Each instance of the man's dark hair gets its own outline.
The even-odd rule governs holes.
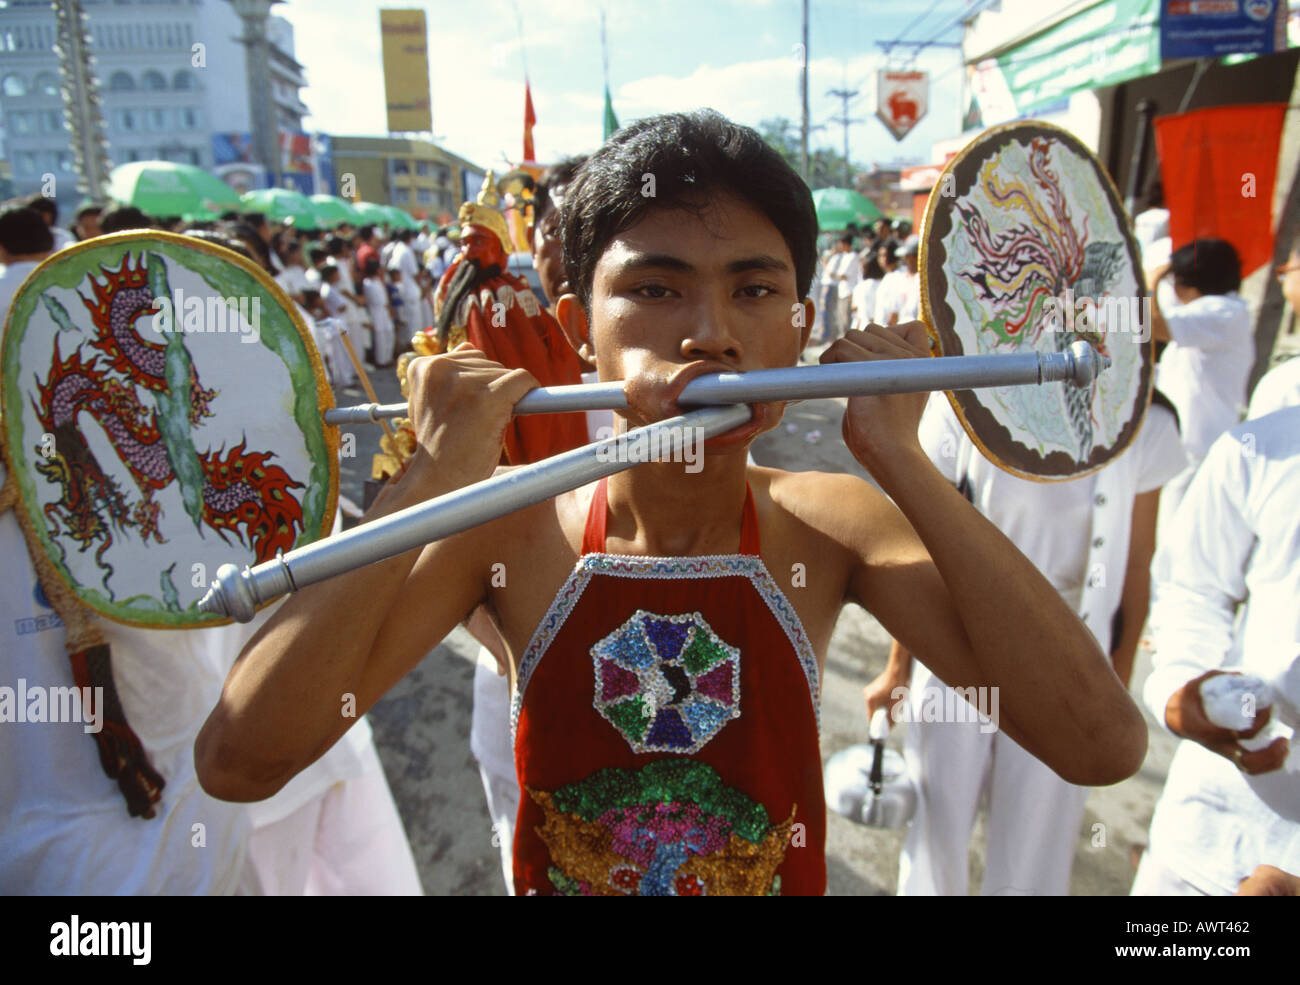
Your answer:
[[[332,265],[326,265],[321,271],[321,278],[324,283],[333,283],[340,275],[339,267]]]
[[[719,193],[733,194],[768,218],[786,241],[794,262],[798,298],[807,297],[816,263],[817,220],[810,191],[800,177],[755,130],[732,123],[711,109],[687,114],[675,113],[636,121],[616,132],[579,170],[568,189],[563,220],[563,245],[567,278],[585,310],[589,312],[595,268],[609,242],[656,208],[678,209],[699,215]],[[647,175],[654,176],[654,196],[643,194]]]
[[[259,265],[269,273],[274,274],[275,270],[271,262],[269,248],[258,233],[256,228],[244,222],[239,222],[228,225],[228,234],[245,245]]]
[[[839,238],[838,242],[841,244],[852,248],[853,238],[851,235],[844,235]]]
[[[260,212],[244,212],[241,217],[243,222],[255,229],[258,228],[267,222],[265,214]]]
[[[75,213],[75,219],[78,221],[89,215],[98,215],[103,213],[103,207],[95,203],[88,203],[81,206]]]
[[[1205,295],[1222,295],[1239,290],[1241,282],[1241,265],[1239,255],[1232,245],[1223,239],[1197,239],[1173,252],[1170,261],[1170,268],[1174,278],[1175,285],[1193,288]]]
[[[310,261],[313,266],[324,262],[330,257],[326,250],[318,247],[313,247],[308,253]]]
[[[341,256],[345,249],[345,243],[343,239],[335,235],[331,235],[325,241],[325,250],[328,255],[332,257]]]
[[[374,236],[375,227],[371,224],[360,226],[357,234],[363,243],[368,243]]]
[[[8,254],[19,256],[50,252],[54,245],[52,232],[41,213],[29,207],[7,209],[0,213],[0,244]]]
[[[58,220],[58,209],[57,202],[53,199],[37,194],[27,200],[26,207],[39,213],[46,218],[47,224],[52,225]]]
[[[320,301],[320,293],[318,289],[314,288],[306,288],[301,292],[304,307],[309,307]]]
[[[553,207],[552,190],[558,188],[566,188],[573,180],[578,171],[588,159],[588,155],[576,155],[564,159],[547,168],[536,187],[533,199],[533,221],[535,225]]]
[[[109,211],[101,216],[100,228],[102,233],[106,234],[128,230],[154,228],[154,223],[144,212],[133,206],[123,205]]]
[[[372,276],[379,273],[380,269],[380,262],[378,258],[372,257],[367,260],[362,274],[367,277]]]

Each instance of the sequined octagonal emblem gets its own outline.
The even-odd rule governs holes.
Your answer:
[[[720,640],[699,612],[666,616],[639,610],[621,626],[591,648],[595,674],[594,708],[622,735],[636,753],[663,752],[689,754],[699,751],[731,720],[739,717],[739,649]]]

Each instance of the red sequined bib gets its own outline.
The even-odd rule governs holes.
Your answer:
[[[708,895],[825,894],[825,810],[818,736],[819,682],[815,656],[796,613],[760,559],[758,529],[752,497],[747,490],[739,554],[668,558],[603,554],[607,506],[603,479],[591,505],[580,559],[538,627],[521,661],[512,714],[517,772],[522,792],[513,850],[517,893],[580,895]]]

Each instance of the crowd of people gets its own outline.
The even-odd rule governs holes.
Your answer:
[[[461,621],[481,641],[471,736],[512,893],[823,893],[827,884],[817,716],[823,661],[840,606],[852,601],[871,611],[895,639],[885,671],[865,689],[867,712],[979,684],[1001,689],[998,728],[909,714],[904,751],[920,797],[899,863],[900,894],[966,894],[972,823],[987,797],[989,842],[982,894],[1066,894],[1088,789],[1128,778],[1141,766],[1148,730],[1128,692],[1139,648],[1149,633],[1154,665],[1141,694],[1155,720],[1181,740],[1133,887],[1134,894],[1300,893],[1300,763],[1288,744],[1300,699],[1300,359],[1267,373],[1246,410],[1254,347],[1236,251],[1224,240],[1202,240],[1171,251],[1148,271],[1159,390],[1134,445],[1104,468],[1065,483],[1032,483],[999,470],[965,433],[943,395],[854,398],[846,408],[845,443],[885,494],[854,478],[755,468],[748,444],[780,421],[780,404],[760,405],[752,422],[722,436],[699,477],[665,463],[642,466],[387,562],[307,588],[247,626],[170,635],[116,627],[127,713],[167,781],[164,826],[127,816],[75,739],[26,730],[4,758],[0,887],[13,892],[419,892],[419,880],[366,726],[339,720],[337,693],[354,694],[363,713]],[[536,319],[544,361],[588,369],[585,379],[629,379],[629,427],[667,417],[683,372],[785,366],[819,343],[822,363],[926,356],[920,313],[919,241],[906,224],[877,223],[868,238],[845,233],[818,257],[816,216],[805,184],[754,132],[707,112],[649,118],[622,129],[592,156],[562,162],[540,181],[529,238],[548,306]],[[234,249],[273,276],[310,326],[333,383],[348,387],[355,371],[338,339],[368,335],[371,367],[391,365],[404,339],[439,322],[439,280],[464,260],[458,247],[495,228],[471,212],[460,228],[379,234],[373,226],[311,234],[246,213],[178,231]],[[370,514],[379,517],[492,474],[503,454],[481,436],[506,432],[512,404],[540,380],[536,366],[502,366],[469,347],[410,365],[412,427],[427,452],[386,488]],[[48,206],[35,202],[0,212],[0,316],[25,275],[59,248]],[[56,631],[10,638],[0,670],[55,684],[66,669]],[[126,228],[174,227],[123,208],[80,211],[68,241]],[[12,569],[1,584],[6,634],[40,603],[33,572]],[[1259,699],[1248,721],[1220,722],[1216,677]],[[1300,240],[1278,275],[1291,306],[1300,308]],[[171,647],[176,685],[151,680],[151,654]],[[7,557],[24,549],[11,512],[0,521]],[[812,557],[806,584],[786,590],[779,578]],[[627,192],[644,172],[658,176],[655,199]],[[209,850],[195,855],[191,822],[207,825]],[[791,304],[813,316],[792,336]],[[588,420],[591,438],[614,421],[608,413]]]

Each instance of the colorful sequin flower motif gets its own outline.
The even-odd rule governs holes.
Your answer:
[[[699,612],[662,616],[639,609],[630,619],[591,648],[595,675],[594,707],[624,738],[635,752],[692,754],[703,748],[729,721],[740,717],[739,649],[720,640]]]
[[[670,759],[655,761],[638,770],[608,768],[552,793],[528,789],[529,796],[542,808],[546,820],[538,831],[550,854],[549,878],[559,895],[779,895],[780,878],[775,873],[785,856],[795,811],[783,822],[772,824],[765,808],[738,790],[725,786],[716,772],[706,764],[694,760]]]

